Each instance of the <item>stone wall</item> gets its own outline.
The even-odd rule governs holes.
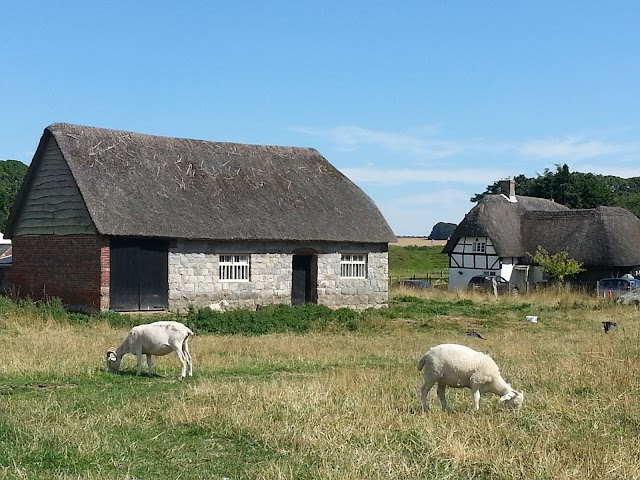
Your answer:
[[[338,243],[254,242],[243,242],[235,244],[215,242],[174,241],[169,249],[169,310],[185,310],[189,305],[202,306],[225,299],[234,307],[254,308],[259,305],[275,303],[291,304],[292,270],[292,256],[298,253],[317,255],[317,285],[318,303],[335,308],[340,307],[365,308],[384,305],[388,298],[388,262],[387,245],[379,244],[342,245]],[[220,254],[250,254],[250,282],[220,281],[218,271],[219,258]],[[342,253],[367,253],[367,279],[340,279],[340,259]]]
[[[348,250],[335,253],[322,254],[318,255],[318,303],[332,307],[364,308],[386,304],[388,297],[388,252],[369,252],[367,260],[367,278],[362,279],[346,278],[340,278],[340,261],[342,253],[356,253]]]

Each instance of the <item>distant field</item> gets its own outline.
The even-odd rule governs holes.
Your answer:
[[[403,236],[401,237],[397,237],[397,242],[391,244],[391,245],[404,246],[443,246],[446,244],[446,240],[429,240],[425,237],[417,236]]]

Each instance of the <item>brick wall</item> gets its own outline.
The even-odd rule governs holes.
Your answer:
[[[97,235],[27,235],[12,238],[13,252],[13,260],[8,283],[9,290],[16,295],[40,300],[49,297],[58,297],[67,305],[92,309],[108,308],[109,278],[109,254],[108,239]]]

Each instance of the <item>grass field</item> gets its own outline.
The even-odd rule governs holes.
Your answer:
[[[271,333],[260,335],[213,335],[198,329],[192,343],[195,365],[194,378],[178,382],[178,362],[173,355],[155,360],[158,377],[134,376],[135,359],[125,356],[122,374],[105,373],[102,358],[107,347],[116,345],[127,330],[121,323],[141,321],[107,316],[91,322],[59,313],[59,309],[0,302],[0,478],[53,479],[640,479],[640,324],[636,307],[617,306],[605,300],[558,291],[496,299],[475,295],[466,296],[434,291],[419,297],[396,291],[389,309],[348,314],[340,312],[315,324],[313,317],[304,333],[292,333],[289,326],[273,321]],[[433,391],[430,413],[421,414],[418,392],[422,380],[414,365],[426,348],[440,342],[463,343],[493,354],[508,382],[525,392],[525,405],[518,414],[503,410],[494,396],[482,396],[480,410],[473,412],[468,390],[447,390],[451,411],[441,412]],[[599,322],[615,318],[619,325],[606,335]],[[322,310],[290,310],[311,317],[328,315]],[[486,340],[465,336],[468,327],[479,331]],[[526,314],[538,314],[538,324],[524,322]],[[214,314],[207,325],[223,321],[224,314]]]
[[[409,277],[413,275],[421,275],[432,272],[443,271],[447,271],[449,267],[449,261],[448,256],[442,253],[442,246],[405,246],[389,245],[389,273],[390,277]]]

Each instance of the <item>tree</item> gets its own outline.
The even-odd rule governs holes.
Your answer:
[[[603,205],[616,205],[614,191],[611,187],[609,181],[610,177],[588,173],[570,172],[569,167],[565,164],[556,166],[556,172],[546,169],[535,178],[528,178],[523,175],[514,176],[517,195],[551,199],[570,208],[593,208]],[[500,180],[488,186],[484,193],[475,195],[470,201],[476,202],[486,194],[500,193]]]
[[[16,160],[8,160],[4,161],[0,161],[0,231],[4,231],[5,225],[9,215],[10,210],[14,202],[25,175],[28,168],[24,163]]]
[[[543,247],[538,246],[534,255],[529,254],[533,261],[542,267],[543,270],[552,282],[564,283],[564,277],[583,272],[582,264],[574,259],[569,258],[568,252],[564,251],[551,255]]]
[[[430,240],[447,240],[451,236],[457,225],[452,223],[438,222],[433,228],[430,234],[427,238]]]

